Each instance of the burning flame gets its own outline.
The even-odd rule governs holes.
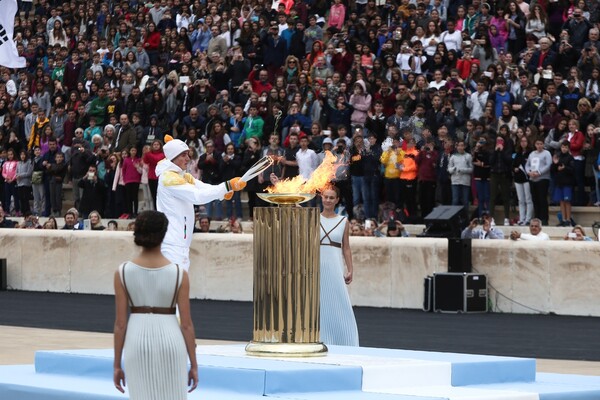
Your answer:
[[[328,151],[326,151],[324,160],[313,172],[307,181],[300,175],[293,178],[276,182],[273,186],[268,187],[266,191],[270,193],[315,193],[324,189],[335,178],[336,170],[340,166],[335,155]]]

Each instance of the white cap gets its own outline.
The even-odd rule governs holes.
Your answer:
[[[329,144],[333,145],[333,142],[331,138],[327,137],[323,140],[322,145]]]
[[[174,159],[182,153],[189,150],[188,145],[182,141],[178,139],[174,139],[169,135],[165,135],[165,144],[163,147],[163,151],[167,159],[172,161]]]

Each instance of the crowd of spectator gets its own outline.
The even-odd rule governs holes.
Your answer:
[[[274,166],[246,186],[249,214],[244,217],[239,192],[230,201],[208,203],[204,211],[210,219],[251,218],[253,207],[263,204],[256,194],[268,186],[271,172],[282,178],[311,175],[329,149],[341,161],[335,179],[348,217],[377,224],[363,231],[376,232],[380,222],[418,222],[438,204],[475,205],[478,219],[503,205],[504,224],[528,224],[535,218],[548,225],[548,201],[561,205],[562,225],[572,225],[571,206],[600,205],[599,169],[600,137],[600,8],[596,0],[333,0],[226,0],[90,1],[22,0],[15,21],[15,43],[28,65],[21,69],[0,69],[0,199],[9,215],[61,216],[64,184],[72,183],[74,206],[84,216],[95,210],[99,218],[134,217],[140,209],[154,209],[157,183],[154,167],[163,158],[162,145],[166,132],[185,141],[193,150],[188,172],[208,183],[218,183],[242,173],[265,154],[275,158]],[[510,207],[515,197],[519,216],[511,221]],[[141,187],[144,204],[138,202]]]

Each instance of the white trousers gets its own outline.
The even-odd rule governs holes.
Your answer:
[[[167,259],[185,269],[185,271],[189,272],[190,263],[189,256],[189,248],[179,246],[175,246],[164,243],[161,246],[161,251]]]

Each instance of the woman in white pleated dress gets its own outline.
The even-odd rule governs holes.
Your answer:
[[[349,244],[349,225],[346,218],[335,213],[335,207],[340,199],[339,190],[332,185],[321,193],[323,208],[320,221],[320,338],[323,343],[330,345],[359,346],[358,330],[349,295],[346,286],[352,282],[353,272],[352,256]]]
[[[189,282],[187,272],[177,265],[172,263],[161,254],[160,246],[167,230],[168,221],[164,214],[156,211],[144,211],[135,219],[134,242],[143,249],[134,260],[121,264],[114,277],[116,314],[114,332],[114,386],[124,394],[126,385],[131,400],[187,400],[187,394],[196,388],[198,380],[198,372],[195,351],[195,335],[190,313],[189,298]],[[181,324],[178,322],[175,311],[178,306]],[[188,357],[191,366],[188,370]],[[128,308],[131,314],[128,319]]]

